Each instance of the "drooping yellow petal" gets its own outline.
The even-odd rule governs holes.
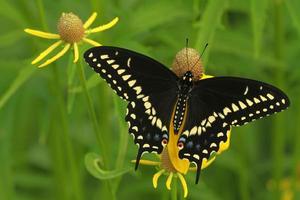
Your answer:
[[[166,186],[168,190],[171,190],[171,184],[173,176],[173,172],[171,172],[168,177],[166,182]]]
[[[90,29],[85,31],[85,33],[89,34],[90,33],[100,32],[111,28],[112,27],[118,22],[119,18],[117,17],[113,19],[113,20],[106,24],[99,26],[95,28]]]
[[[70,48],[70,44],[67,44],[60,52],[51,58],[47,60],[47,61],[42,64],[38,66],[39,68],[44,67],[49,64],[55,61],[65,54],[69,49]]]
[[[75,43],[73,44],[74,52],[74,58],[73,62],[76,63],[78,61],[79,57],[79,52],[77,43]]]
[[[31,64],[35,64],[41,60],[45,57],[50,53],[62,43],[62,41],[60,40],[56,42],[49,47],[41,53],[40,54],[39,56],[34,59],[31,63]]]
[[[94,46],[103,46],[101,44],[93,40],[86,38],[81,39],[85,42],[86,42]]]
[[[94,12],[93,13],[84,24],[83,27],[86,29],[93,23],[97,16],[97,14],[98,13]]]
[[[182,185],[182,186],[184,193],[184,198],[186,198],[188,194],[188,190],[187,185],[185,179],[182,174],[178,173],[177,174],[177,175],[179,178]]]
[[[153,187],[156,188],[157,188],[157,186],[158,178],[166,171],[163,169],[154,174],[152,181],[153,183]]]
[[[143,165],[156,166],[160,165],[160,162],[153,161],[147,160],[140,160],[139,164]],[[130,162],[135,163],[136,163],[136,160],[133,160]]]
[[[213,78],[213,76],[209,75],[203,73],[201,79],[202,81],[202,79]]]
[[[24,29],[25,32],[29,34],[43,38],[50,39],[60,39],[60,35],[59,34],[55,34],[41,31],[32,29]]]

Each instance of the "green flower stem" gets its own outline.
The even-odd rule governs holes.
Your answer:
[[[92,121],[93,128],[96,136],[97,141],[99,145],[101,153],[101,157],[102,157],[104,162],[103,163],[104,167],[107,168],[108,166],[107,147],[102,136],[98,123],[94,107],[92,101],[92,100],[88,92],[88,90],[86,84],[85,73],[80,59],[77,63],[78,67],[79,76],[81,83],[83,91],[85,97],[87,102],[88,110],[90,117]]]
[[[83,194],[79,175],[79,171],[78,166],[76,162],[71,139],[69,134],[68,123],[67,113],[66,106],[64,102],[63,93],[64,88],[60,82],[59,75],[57,67],[54,63],[52,68],[53,76],[53,83],[55,96],[57,97],[57,104],[58,118],[61,120],[58,120],[56,125],[60,128],[63,141],[60,145],[63,149],[65,146],[67,156],[68,164],[65,168],[60,171],[63,171],[64,181],[68,180],[68,184],[72,185],[73,190],[71,195],[72,199],[79,200],[83,199]],[[37,0],[37,5],[39,12],[42,25],[47,31],[48,27],[46,22],[44,6],[42,0]],[[65,175],[69,173],[69,177]],[[58,156],[60,155],[54,154]]]
[[[67,112],[62,93],[63,89],[64,89],[61,83],[60,83],[58,71],[56,65],[52,66],[53,72],[53,83],[57,100],[58,119],[59,119],[56,125],[60,128],[61,132],[60,132],[62,139],[61,145],[66,148],[66,152],[67,156],[68,164],[65,170],[66,174],[70,173],[70,177],[69,184],[71,184],[74,189],[73,191],[72,189],[72,195],[74,199],[79,200],[83,199],[82,196],[82,188],[80,183],[79,172],[78,166],[75,160],[74,150],[69,132],[68,123]]]
[[[85,97],[87,102],[88,108],[88,110],[90,117],[91,118],[94,130],[99,146],[101,152],[101,156],[103,160],[103,165],[104,169],[107,169],[108,167],[107,145],[105,144],[104,139],[99,128],[97,119],[94,107],[90,95],[89,95],[86,83],[85,74],[81,60],[80,58],[77,63],[78,70],[83,91]],[[111,182],[112,181],[106,181],[107,186],[109,191],[110,191],[112,196],[111,199],[116,199],[115,194],[112,188],[113,188]]]
[[[171,200],[177,200],[177,183],[178,185],[177,180],[178,180],[177,177],[174,177],[171,189]]]
[[[277,115],[274,121],[274,129],[273,134],[274,132],[273,149],[273,178],[276,183],[276,189],[273,197],[278,197],[279,191],[278,185],[281,178],[282,178],[282,174],[284,165],[284,145],[285,141],[284,126],[283,115]],[[282,11],[283,7],[281,0],[273,0],[274,12],[274,40],[275,44],[274,53],[274,57],[281,63],[283,63],[284,37],[283,15]],[[284,83],[282,73],[282,68],[277,67],[276,82],[283,87]]]
[[[124,121],[124,115],[123,111],[124,111],[121,100],[115,95],[113,98],[118,121],[119,129],[119,142],[118,153],[115,166],[116,169],[120,169],[124,167],[123,166],[125,158],[127,152],[128,140],[128,135],[129,137],[128,131],[126,125]],[[117,179],[116,179],[114,187],[115,191],[117,191],[119,184],[121,180],[122,176],[121,176]]]

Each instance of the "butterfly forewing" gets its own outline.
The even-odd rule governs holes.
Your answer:
[[[134,101],[138,99],[142,99],[144,97],[149,96],[148,94],[165,91],[175,86],[177,77],[166,67],[158,62],[148,57],[129,50],[115,47],[102,46],[92,48],[85,52],[84,57],[86,61],[110,86],[118,95],[128,101]]]
[[[170,114],[176,101],[177,78],[176,75],[163,65],[156,61],[148,57],[126,49],[112,47],[102,46],[89,49],[84,55],[86,61],[110,86],[119,96],[129,102],[126,120],[129,125],[129,132],[135,137],[134,142],[139,145],[138,161],[143,152],[155,152],[160,153],[162,150],[161,142],[164,134],[168,140],[168,131],[170,119]]]

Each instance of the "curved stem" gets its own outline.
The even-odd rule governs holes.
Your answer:
[[[103,165],[104,169],[107,169],[108,168],[107,145],[105,144],[103,136],[101,134],[100,127],[99,129],[98,122],[93,104],[87,88],[84,70],[83,67],[81,60],[80,58],[77,63],[78,69],[78,70],[83,91],[85,97],[87,102],[89,115],[92,121],[94,132],[96,136],[99,147],[101,152],[101,156],[103,159]],[[106,183],[110,192],[112,196],[111,199],[115,199],[116,198],[113,189],[111,181],[107,180]]]
[[[56,140],[57,145],[61,148],[66,150],[66,158],[62,158],[68,161],[65,165],[62,160],[61,168],[56,171],[62,171],[64,181],[68,181],[74,190],[73,189],[72,197],[76,200],[81,200],[83,196],[80,178],[79,173],[78,166],[75,159],[75,155],[73,149],[71,138],[69,134],[68,123],[67,112],[63,94],[62,92],[64,88],[60,82],[59,74],[57,70],[57,66],[55,64],[52,68],[53,76],[53,88],[56,98],[57,103],[56,107],[58,115],[59,120],[55,120],[57,127],[60,127],[60,133],[63,140]],[[45,18],[44,6],[42,0],[37,0],[37,6],[39,10],[42,25],[47,31],[47,24]],[[59,161],[62,155],[55,154],[55,155]],[[66,185],[63,192],[67,191]],[[61,180],[59,176],[59,181]],[[68,175],[70,176],[68,179]]]

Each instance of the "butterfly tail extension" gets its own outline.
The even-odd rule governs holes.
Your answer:
[[[197,167],[196,176],[195,184],[198,184],[200,177],[201,170],[202,162],[203,159],[199,160],[199,162],[197,163]]]
[[[137,170],[140,162],[140,160],[142,156],[143,152],[142,148],[139,148],[135,163],[135,170]]]

